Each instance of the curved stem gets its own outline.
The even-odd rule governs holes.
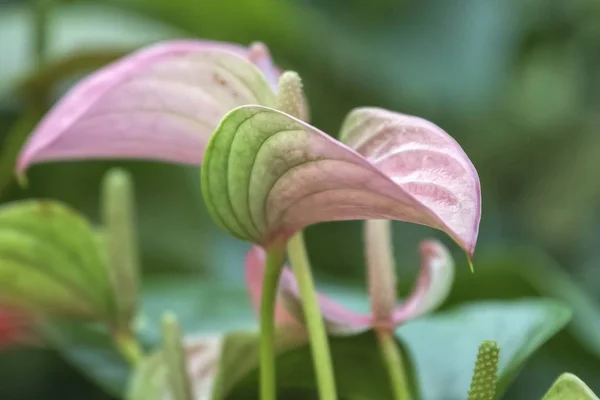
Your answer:
[[[135,336],[131,333],[127,333],[123,334],[115,334],[114,339],[120,352],[129,362],[132,366],[136,366],[142,361],[143,357],[143,352]]]
[[[267,252],[266,266],[262,290],[260,312],[260,396],[261,400],[276,400],[276,395],[275,344],[275,306],[279,279],[285,259],[285,250],[279,246],[275,246]]]
[[[298,232],[288,243],[288,251],[291,265],[297,281],[301,297],[306,326],[308,331],[312,353],[314,367],[316,374],[319,393],[321,400],[333,400],[337,398],[336,390],[331,357],[327,336],[319,307],[309,262],[306,251],[302,232]]]
[[[385,331],[378,331],[377,334],[378,340],[383,358],[386,365],[389,377],[391,382],[395,400],[411,400],[411,398],[406,378],[402,357],[399,350],[392,333]]]

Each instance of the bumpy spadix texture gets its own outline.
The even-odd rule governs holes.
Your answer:
[[[494,400],[495,394],[500,349],[496,343],[492,341],[484,341],[479,347],[473,375],[471,384],[468,395],[468,400]]]
[[[357,333],[373,328],[394,330],[396,326],[430,312],[439,306],[447,296],[453,281],[454,266],[452,259],[446,248],[440,243],[430,240],[421,243],[421,270],[419,278],[411,295],[402,303],[398,305],[386,316],[384,322],[386,326],[380,326],[384,316],[375,313],[367,314],[361,314],[348,309],[323,295],[318,295],[319,304],[327,329],[330,333],[343,335]],[[277,305],[276,320],[282,324],[298,324],[303,322],[302,305],[298,288],[293,272],[285,266],[280,279],[280,301]],[[255,307],[259,306],[260,294],[265,265],[265,251],[261,248],[256,246],[251,249],[246,260],[246,274],[249,291]]]
[[[18,160],[17,171],[21,175],[29,165],[52,160],[102,158],[134,158],[200,165],[207,141],[222,117],[233,108],[245,104],[274,105],[277,80],[280,72],[273,66],[268,50],[263,44],[257,43],[248,48],[231,44],[197,41],[176,41],[162,43],[145,48],[109,65],[86,78],[71,89],[40,123],[26,144]]]
[[[326,221],[362,219],[392,219],[427,225],[445,231],[471,256],[475,247],[480,217],[480,186],[475,168],[457,143],[439,127],[421,119],[377,109],[358,109],[350,114],[342,129],[341,138],[347,145],[333,139],[316,128],[282,112],[262,106],[252,105],[240,107],[228,113],[214,133],[206,152],[202,172],[204,196],[209,209],[217,222],[235,236],[266,246],[274,240],[285,238],[311,224]]]

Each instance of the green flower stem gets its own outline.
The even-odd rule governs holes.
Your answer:
[[[171,393],[175,400],[194,400],[194,398],[187,368],[187,364],[181,329],[174,314],[168,313],[162,317],[162,327],[164,350],[164,354],[167,367],[167,376]]]
[[[318,303],[310,266],[305,246],[302,232],[298,232],[288,243],[288,252],[290,260],[298,285],[301,297],[303,307],[305,322],[308,331],[316,374],[319,393],[321,400],[335,400],[337,397],[330,349],[329,348],[328,339]]]
[[[406,379],[402,358],[399,350],[392,333],[385,331],[378,331],[377,334],[378,340],[383,358],[387,368],[389,377],[391,381],[395,400],[411,400],[411,397]]]
[[[260,396],[261,400],[276,400],[276,395],[275,342],[275,308],[279,279],[285,260],[285,247],[280,245],[276,245],[267,251],[267,258],[262,290],[260,312]]]
[[[118,318],[118,330],[128,330],[137,309],[139,293],[139,269],[138,250],[135,226],[135,211],[132,178],[128,172],[115,168],[108,171],[103,178],[102,193],[102,207],[105,237],[106,252],[108,256],[108,268],[113,290],[111,297],[115,299]]]
[[[127,333],[118,333],[114,335],[114,339],[118,348],[120,352],[127,361],[134,367],[138,365],[142,360],[144,356],[141,348],[134,334],[129,332]]]

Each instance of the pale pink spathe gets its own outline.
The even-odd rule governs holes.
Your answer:
[[[273,105],[279,71],[273,64],[267,48],[259,42],[248,48],[233,44],[205,41],[181,40],[156,44],[140,50],[99,70],[81,81],[66,94],[43,119],[27,141],[17,161],[17,173],[22,174],[32,164],[57,160],[74,160],[100,158],[148,159],[176,163],[200,165],[207,141],[223,115],[236,106],[247,104]]]

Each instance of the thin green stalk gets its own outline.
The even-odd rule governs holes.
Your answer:
[[[171,393],[175,400],[194,400],[194,398],[187,368],[187,364],[181,329],[174,314],[168,313],[162,317],[162,327],[164,350],[164,355],[167,367],[167,376]]]
[[[285,248],[282,246],[275,246],[268,250],[262,292],[260,311],[260,396],[261,400],[276,400],[275,336],[275,308],[279,279],[285,259]]]
[[[120,352],[124,357],[132,366],[136,366],[142,361],[143,357],[143,352],[135,336],[131,333],[124,334],[117,334],[113,337]]]
[[[335,400],[337,396],[330,349],[325,328],[319,307],[311,271],[310,265],[306,251],[302,232],[298,232],[288,243],[288,252],[290,260],[298,285],[301,297],[304,314],[305,322],[308,332],[312,352],[313,362],[316,374],[319,393],[321,400]]]
[[[47,49],[48,45],[48,36],[50,15],[52,7],[52,0],[32,0],[33,14],[34,45],[33,52],[38,67],[42,67],[46,60]]]
[[[127,171],[117,168],[113,168],[106,173],[103,179],[102,190],[102,210],[105,233],[105,242],[108,259],[108,270],[112,288],[112,297],[115,303],[118,320],[117,330],[128,330],[137,310],[139,294],[139,269],[138,250],[135,226],[135,210],[132,178]]]
[[[391,382],[395,400],[412,400],[406,379],[402,357],[392,334],[386,331],[379,331],[377,334],[378,340],[383,358],[387,368],[389,378]]]

